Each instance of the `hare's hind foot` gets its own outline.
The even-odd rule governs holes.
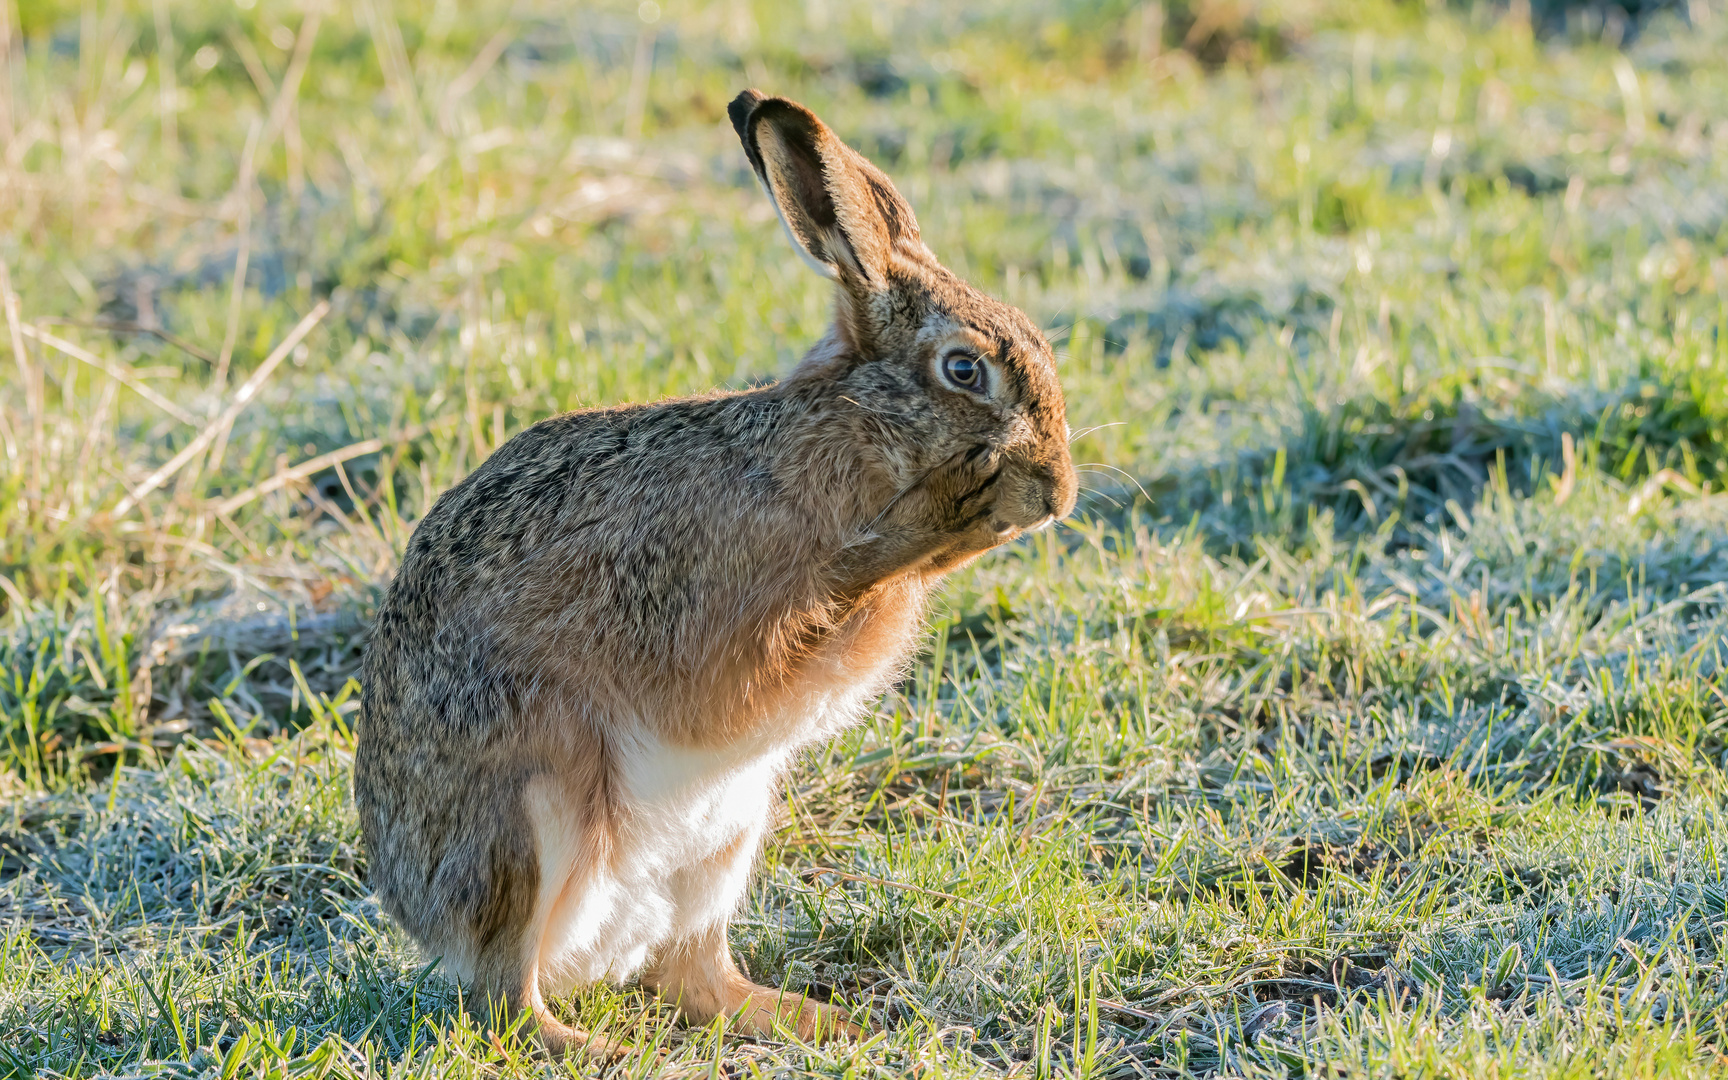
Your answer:
[[[777,1024],[795,1033],[804,1042],[857,1041],[865,1035],[866,1029],[849,1018],[847,1012],[836,1006],[815,1001],[801,995],[752,984],[750,991],[732,1014],[736,1019],[734,1031],[755,1036],[773,1035]]]
[[[676,1007],[689,1023],[702,1024],[720,1015],[732,1018],[732,1031],[753,1036],[771,1036],[779,1025],[804,1041],[857,1040],[867,1031],[849,1018],[844,1010],[800,995],[753,983],[739,971],[730,953],[723,924],[695,939],[670,947],[642,977],[642,984]]]
[[[476,1015],[483,1024],[487,1037],[497,1054],[508,1058],[507,1046],[500,1036],[514,1028],[520,1032],[521,1045],[526,1049],[537,1043],[551,1059],[582,1058],[604,1064],[609,1064],[638,1055],[639,1049],[634,1045],[609,1038],[566,1024],[555,1018],[543,1004],[537,1003],[527,1007],[531,1021],[519,1026],[504,1020],[506,1015],[522,1016],[522,1010],[487,1009],[488,1015]]]
[[[563,1023],[551,1012],[538,987],[538,965],[532,960],[510,960],[511,950],[500,949],[484,959],[494,962],[477,973],[470,986],[473,996],[465,1001],[469,1012],[487,1031],[495,1049],[504,1052],[499,1036],[509,1030],[518,1030],[523,1043],[537,1042],[552,1059],[585,1058],[606,1065],[638,1054],[637,1047]]]
[[[536,1015],[538,1040],[555,1060],[570,1057],[583,1058],[608,1064],[638,1055],[639,1050],[636,1046],[601,1036],[561,1023],[543,1011]]]

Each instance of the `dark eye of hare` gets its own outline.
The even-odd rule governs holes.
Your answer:
[[[984,364],[975,357],[965,352],[955,352],[947,355],[943,362],[943,374],[953,384],[964,389],[976,391],[982,388],[984,380]]]

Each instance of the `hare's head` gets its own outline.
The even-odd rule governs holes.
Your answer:
[[[1077,482],[1068,447],[1065,404],[1049,344],[1025,314],[972,288],[940,264],[923,242],[912,210],[883,173],[839,140],[813,113],[794,102],[749,90],[731,102],[729,113],[751,163],[803,258],[837,285],[836,328],[793,375],[834,384],[869,417],[876,462],[902,487],[929,481],[952,494],[954,530],[980,527],[989,544],[1065,517],[1074,506]]]

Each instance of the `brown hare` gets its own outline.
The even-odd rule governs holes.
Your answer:
[[[780,776],[798,751],[851,725],[900,672],[919,639],[927,595],[941,574],[1072,511],[1076,490],[1062,394],[1049,345],[1024,313],[979,293],[943,267],[921,241],[913,212],[886,177],[798,103],[746,90],[728,108],[748,158],[801,254],[837,285],[835,325],[783,381],[762,388],[563,414],[522,431],[441,498],[418,525],[381,607],[366,659],[354,791],[375,886],[385,908],[480,999],[531,1011],[544,1044],[557,1053],[589,1043],[588,1035],[553,1018],[545,999],[600,980],[639,980],[697,1022],[728,1014],[740,1031],[768,1034],[778,1021],[802,1037],[859,1031],[833,1007],[751,983],[732,960],[726,933],[763,839]]]

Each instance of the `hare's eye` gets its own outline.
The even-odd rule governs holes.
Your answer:
[[[946,356],[943,361],[943,374],[952,384],[965,389],[975,391],[982,387],[984,374],[984,366],[976,357],[964,352],[954,352]]]

